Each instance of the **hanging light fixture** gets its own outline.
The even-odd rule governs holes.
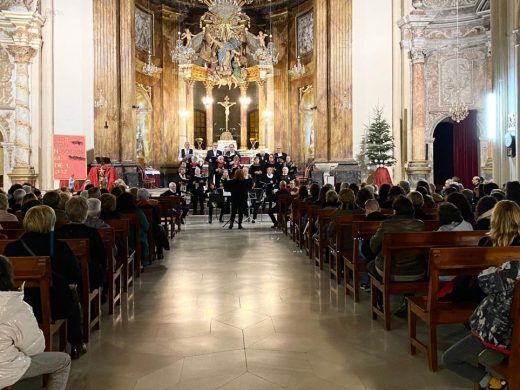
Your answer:
[[[155,65],[152,61],[152,56],[151,51],[148,51],[148,62],[143,65],[143,69],[142,70],[144,74],[150,76],[154,75],[157,71],[157,67]]]
[[[171,55],[172,61],[177,63],[180,65],[190,65],[195,56],[195,52],[193,48],[184,46],[180,31],[178,33],[178,37],[175,48],[171,50]]]
[[[466,119],[469,114],[469,110],[467,104],[463,101],[462,96],[462,88],[460,76],[459,63],[459,50],[460,52],[459,39],[460,34],[459,25],[459,0],[457,0],[456,7],[456,28],[457,32],[456,55],[456,91],[457,97],[453,102],[449,112],[452,120],[458,123]]]
[[[303,76],[304,75],[306,70],[304,65],[301,63],[301,59],[299,55],[298,54],[296,63],[293,66],[289,71],[290,76],[294,78],[298,78]],[[298,1],[297,6],[297,15],[299,15],[300,6],[300,1]]]
[[[273,1],[269,0],[269,41],[265,49],[259,49],[255,55],[255,56],[258,61],[259,65],[264,66],[272,66],[277,64],[279,59],[279,55],[277,50],[273,43],[272,26],[272,2]]]

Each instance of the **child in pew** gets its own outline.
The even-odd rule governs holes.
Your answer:
[[[479,368],[472,364],[484,350],[491,350],[498,363],[507,355],[513,326],[510,311],[515,284],[520,278],[520,261],[505,262],[500,268],[492,267],[481,272],[478,278],[478,283],[483,293],[487,295],[476,309],[470,320],[470,325],[472,333],[447,350],[443,356],[443,361],[449,369],[481,386],[491,389],[507,389],[507,383],[493,377],[483,369]],[[520,245],[520,208],[515,202],[504,200],[497,203],[491,215],[491,228],[489,234],[480,240],[479,246],[507,247]]]
[[[0,388],[11,386],[21,380],[48,374],[49,378],[47,389],[52,390],[65,390],[67,383],[71,364],[71,360],[68,354],[59,352],[44,352],[45,344],[43,333],[39,328],[31,307],[23,299],[23,288],[19,290],[14,287],[12,266],[9,260],[4,256],[0,256]]]

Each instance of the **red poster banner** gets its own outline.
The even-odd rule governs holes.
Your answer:
[[[83,136],[54,135],[54,180],[60,180],[69,179],[73,173],[76,180],[86,179],[87,171],[85,137]]]

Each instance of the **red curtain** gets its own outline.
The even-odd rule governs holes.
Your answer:
[[[454,176],[458,176],[465,188],[472,188],[471,178],[479,175],[479,146],[477,122],[477,110],[471,110],[467,118],[459,123],[454,122],[453,133],[453,152]]]

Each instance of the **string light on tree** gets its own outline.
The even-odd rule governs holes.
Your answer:
[[[374,116],[367,130],[366,141],[366,157],[368,161],[368,165],[374,167],[392,167],[396,162],[394,155],[395,146],[393,137],[391,134],[391,128],[387,121],[383,117],[383,110],[380,108],[376,108],[374,112]]]

